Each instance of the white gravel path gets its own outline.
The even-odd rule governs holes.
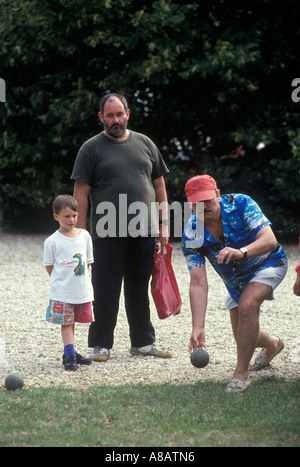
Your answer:
[[[128,335],[128,328],[122,296],[115,335],[115,343],[111,353],[111,358],[105,363],[94,363],[88,367],[81,366],[76,372],[65,372],[62,366],[62,346],[60,327],[45,322],[45,313],[48,302],[50,281],[42,262],[43,256],[43,243],[46,237],[42,235],[22,235],[0,234],[0,249],[1,253],[0,274],[0,390],[4,390],[4,379],[8,373],[17,372],[23,376],[26,388],[48,387],[61,385],[75,388],[92,385],[122,385],[128,383],[194,383],[198,381],[211,380],[225,383],[231,379],[235,367],[236,357],[236,348],[232,333],[228,311],[224,307],[226,291],[222,281],[208,264],[209,299],[206,323],[206,337],[207,349],[210,355],[210,363],[205,369],[197,370],[190,363],[187,349],[191,330],[191,317],[188,294],[189,284],[189,275],[179,244],[173,244],[173,265],[181,293],[183,303],[180,315],[163,320],[159,320],[151,297],[152,321],[156,330],[157,346],[170,350],[173,354],[173,358],[164,360],[150,357],[132,357],[129,353],[130,342]],[[295,266],[299,263],[300,253],[297,245],[285,247],[289,260],[289,269],[286,277],[275,293],[275,300],[263,303],[261,318],[261,327],[274,335],[279,336],[285,341],[285,350],[274,360],[272,368],[259,373],[265,375],[274,375],[290,380],[298,380],[300,369],[300,344],[299,325],[300,299],[293,294],[292,289],[295,277]],[[91,350],[87,346],[88,325],[77,324],[75,332],[75,342],[77,351],[85,356],[89,356]]]

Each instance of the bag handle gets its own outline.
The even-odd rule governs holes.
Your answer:
[[[157,248],[155,253],[161,253],[167,255],[171,259],[173,248],[169,243],[164,246],[166,247],[162,247],[160,243],[161,242],[157,242]],[[164,248],[166,249],[166,253],[164,253]],[[159,244],[159,248],[158,246]]]

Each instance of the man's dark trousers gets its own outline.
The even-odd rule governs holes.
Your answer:
[[[155,247],[155,238],[151,237],[114,237],[116,238],[107,237],[94,240],[94,262],[92,266],[92,279],[94,290],[94,322],[90,325],[88,340],[89,347],[97,346],[109,349],[113,348],[114,330],[116,325],[123,277],[124,279],[124,291],[126,312],[129,325],[131,345],[133,347],[141,347],[155,342],[155,332],[150,319],[149,290],[149,281],[151,277]]]

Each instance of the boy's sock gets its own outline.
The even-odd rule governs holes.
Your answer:
[[[66,357],[69,356],[73,355],[74,357],[76,354],[75,349],[73,344],[69,344],[69,345],[64,346],[64,354]]]

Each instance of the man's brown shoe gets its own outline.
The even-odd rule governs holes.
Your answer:
[[[90,358],[92,361],[99,362],[106,362],[109,357],[110,353],[108,349],[96,346],[94,348]]]
[[[147,346],[138,348],[139,347],[132,347],[130,350],[131,355],[152,356],[156,357],[157,358],[172,358],[172,354],[169,352],[164,350],[160,350],[156,348],[154,344],[152,344]]]

